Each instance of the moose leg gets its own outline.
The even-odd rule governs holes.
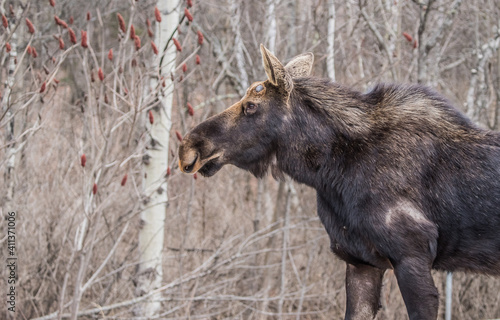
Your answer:
[[[417,258],[407,258],[395,265],[395,273],[401,293],[403,297],[408,313],[410,320],[436,320],[438,311],[438,292],[434,284],[431,274],[431,268],[429,264]]]
[[[374,319],[380,307],[380,294],[382,285],[382,281],[385,270],[376,268],[368,265],[360,264],[355,265],[347,263],[346,276],[346,288],[347,302],[345,320],[363,320]]]

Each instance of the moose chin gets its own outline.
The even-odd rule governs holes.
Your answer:
[[[330,238],[332,252],[347,263],[346,282],[347,302],[345,319],[373,319],[380,306],[380,294],[384,272],[388,269],[394,270],[410,319],[437,319],[438,293],[431,275],[431,269],[475,272],[500,276],[500,134],[477,127],[442,96],[428,88],[416,85],[378,85],[367,93],[361,93],[328,80],[310,76],[313,63],[313,53],[299,55],[284,65],[261,44],[261,51],[267,80],[252,84],[242,99],[224,111],[199,124],[187,134],[179,148],[179,167],[185,173],[200,172],[204,177],[212,176],[226,164],[232,164],[261,178],[271,169],[275,176],[286,175],[315,189],[317,193],[317,212]]]

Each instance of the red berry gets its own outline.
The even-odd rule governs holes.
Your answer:
[[[25,19],[26,23],[27,27],[28,27],[28,31],[32,34],[34,34],[35,30],[33,23],[27,18]]]
[[[136,35],[135,30],[135,28],[133,24],[132,24],[130,28],[130,39],[134,40]]]
[[[408,42],[412,42],[413,40],[412,36],[405,32],[402,33],[402,34],[406,39]]]
[[[4,27],[4,28],[8,28],[8,20],[5,15],[2,14],[2,23]]]
[[[161,22],[162,20],[161,14],[158,8],[155,5],[155,18],[157,22]]]
[[[87,37],[87,32],[83,30],[81,30],[81,46],[85,48],[89,47],[88,46]]]
[[[181,141],[183,140],[182,135],[176,130],[175,132],[178,140]]]
[[[153,51],[155,55],[158,55],[159,52],[157,47],[155,43],[153,42],[155,41],[151,41],[151,46]]]
[[[194,116],[194,109],[190,103],[188,101],[187,105],[188,113],[190,116]]]
[[[75,32],[70,28],[68,28],[68,34],[70,38],[70,41],[74,44],[78,43],[77,42],[77,38]]]
[[[84,167],[85,167],[86,163],[86,156],[87,155],[83,154],[81,156],[81,166]]]
[[[189,22],[192,22],[193,21],[193,17],[189,11],[188,8],[185,8],[184,13]]]
[[[198,38],[198,44],[201,45],[203,44],[204,37],[201,31],[198,30],[197,32]]]
[[[124,33],[126,32],[126,28],[124,19],[120,13],[117,13],[117,17],[119,22],[119,26],[120,30]]]
[[[136,35],[134,39],[134,43],[135,43],[136,50],[139,50],[141,47],[141,41],[139,37],[139,36]]]
[[[68,26],[66,22],[61,19],[57,16],[55,14],[54,19],[57,25],[62,26],[64,28],[68,28]]]
[[[176,45],[177,50],[181,52],[182,50],[182,48],[180,42],[175,38],[171,39],[173,40],[175,47]]]
[[[154,122],[154,116],[152,112],[152,110],[150,110],[149,113],[149,120],[150,124],[153,124]]]

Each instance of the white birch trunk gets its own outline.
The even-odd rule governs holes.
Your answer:
[[[392,53],[388,43],[382,35],[379,30],[375,22],[372,17],[368,15],[366,11],[366,7],[361,7],[360,13],[364,19],[368,26],[368,27],[372,32],[376,38],[385,53],[387,57],[388,66],[390,67],[391,75],[394,80],[396,78],[395,73],[394,62]]]
[[[276,9],[276,0],[267,0],[266,3],[267,8],[266,13],[266,36],[265,34],[267,48],[272,52],[276,53],[276,38],[277,32]],[[269,269],[263,280],[262,286],[264,299],[261,307],[261,311],[267,311],[269,301],[268,299],[270,290],[273,283],[272,279],[273,277],[272,269]],[[280,196],[278,196],[274,213],[271,222],[271,224],[275,223],[278,219],[278,215],[279,211],[277,207],[280,202]],[[265,180],[259,178],[258,185],[258,190],[265,189]],[[268,247],[270,248],[275,246],[273,235],[268,242]],[[264,265],[267,265],[270,258],[268,253],[264,257]],[[267,315],[263,313],[261,319],[267,319]],[[280,182],[279,189],[283,182]],[[260,197],[263,194],[259,194]]]
[[[287,4],[287,13],[290,18],[286,20],[286,30],[287,30],[286,34],[287,46],[286,51],[289,58],[293,57],[297,55],[297,42],[296,38],[297,30],[297,0],[289,0]]]
[[[477,56],[478,58],[477,68],[470,70],[472,74],[466,100],[467,110],[467,116],[475,122],[479,122],[480,113],[483,108],[485,108],[485,101],[484,97],[487,89],[485,75],[485,71],[487,63],[494,55],[500,46],[500,32],[495,37],[485,44],[480,48]]]
[[[167,182],[165,178],[168,165],[169,145],[169,133],[171,126],[171,115],[173,95],[173,84],[169,73],[175,69],[176,47],[171,43],[164,53],[162,67],[158,76],[164,76],[165,86],[163,92],[159,92],[157,96],[159,104],[152,109],[154,121],[150,128],[150,142],[147,149],[143,167],[144,178],[143,183],[144,200],[141,215],[141,228],[139,234],[139,261],[137,279],[136,295],[140,296],[150,292],[160,287],[162,282],[162,252],[163,248],[167,197]],[[177,27],[179,19],[178,5],[180,1],[174,0],[159,0],[157,6],[162,15],[162,22],[156,24],[155,42],[160,50],[164,49],[170,37]],[[157,293],[136,307],[136,315],[143,317],[154,317],[159,314],[161,307],[161,293]],[[158,90],[158,79],[151,79],[151,90]],[[160,57],[156,59],[155,64],[159,65]]]
[[[237,67],[239,72],[240,80],[240,84],[239,93],[242,97],[249,85],[248,74],[245,68],[245,63],[243,47],[243,42],[240,30],[241,16],[241,10],[239,1],[235,0],[230,0],[231,7],[231,11],[233,15],[231,19],[231,24],[232,30],[235,35],[235,45],[234,43]]]
[[[421,8],[420,19],[420,24],[418,34],[418,69],[417,79],[418,83],[429,84],[430,77],[428,73],[429,67],[428,63],[432,61],[436,66],[439,62],[439,59],[430,59],[429,56],[430,52],[444,37],[454,20],[454,18],[463,0],[455,0],[448,10],[445,16],[439,20],[440,22],[439,26],[433,28],[434,32],[430,35],[425,36],[423,32],[427,29],[427,33],[430,33],[430,26],[427,25],[428,21],[428,14],[432,5],[435,0],[431,0],[426,9]],[[439,68],[434,68],[435,73]],[[437,79],[437,74],[432,77]]]
[[[276,53],[275,48],[276,50],[276,37],[277,33],[276,16],[276,0],[268,0],[266,1],[267,11],[267,18],[266,16],[267,24],[267,47],[271,52]]]
[[[22,12],[20,8],[13,19],[5,10],[5,1],[1,1],[1,13],[10,18],[9,26],[6,32],[13,32],[9,41],[11,48],[8,60],[8,71],[7,78],[4,84],[2,103],[2,112],[8,120],[13,114],[13,106],[11,105],[16,99],[12,99],[12,89],[16,81],[16,76],[15,72],[18,53],[17,50],[18,32],[20,32],[23,37],[23,27],[18,30],[12,28],[16,23]],[[6,207],[9,208],[14,196],[14,178],[16,147],[15,142],[15,120],[14,116],[6,127],[6,142],[9,144],[6,151],[7,160],[5,174],[4,178],[7,185],[7,192],[5,200]]]
[[[5,175],[5,181],[7,184],[6,204],[10,204],[13,199],[14,187],[15,152],[16,154],[14,139],[15,118],[12,118],[6,128],[6,141],[9,145],[6,152],[7,156],[7,159]],[[12,87],[15,81],[15,76],[14,71],[16,66],[17,52],[17,36],[14,31],[10,40],[11,47],[11,51],[9,52],[8,69],[7,81],[6,82],[4,88],[2,103],[2,111],[6,113],[6,117],[10,118],[12,115],[11,97]]]
[[[398,51],[397,49],[398,39],[397,35],[400,34],[399,28],[400,14],[400,1],[396,0],[385,0],[384,4],[385,10],[386,19],[385,19],[387,34],[389,54],[393,57],[398,57]],[[391,66],[392,70],[393,80],[395,82],[399,81],[399,71],[393,63]]]
[[[327,48],[327,69],[328,77],[333,81],[335,81],[334,54],[335,26],[336,14],[335,9],[335,5],[334,0],[328,0],[328,25]]]

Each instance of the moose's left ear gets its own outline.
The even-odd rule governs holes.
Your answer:
[[[277,58],[268,50],[261,44],[260,47],[263,60],[263,64],[267,75],[269,80],[273,85],[278,86],[284,89],[287,93],[291,92],[293,88],[293,84],[292,77],[290,76],[285,68]]]
[[[309,76],[311,72],[314,60],[314,56],[312,52],[308,52],[297,56],[290,61],[285,67],[286,71],[289,73],[292,78],[296,78],[305,77]]]

